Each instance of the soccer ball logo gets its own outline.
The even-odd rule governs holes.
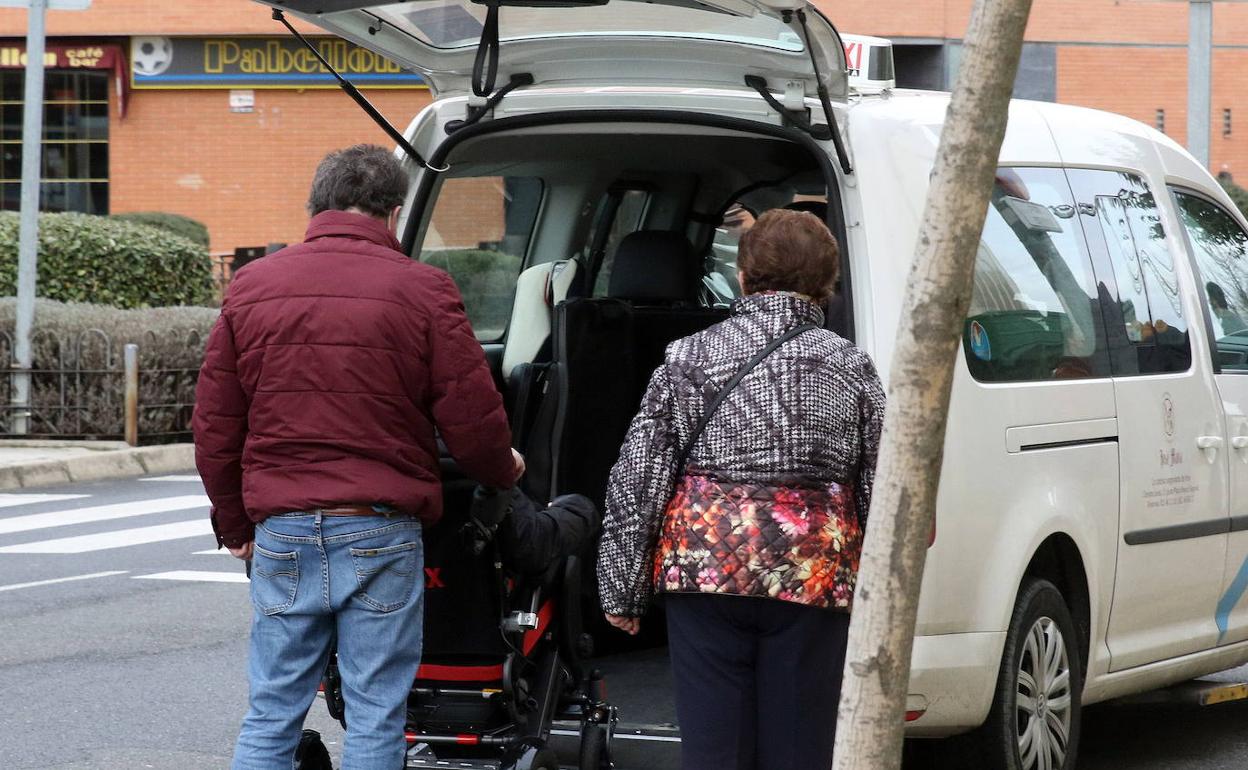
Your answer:
[[[172,65],[173,55],[173,43],[168,37],[135,37],[132,41],[131,57],[133,69],[136,75],[147,77],[157,76],[165,72]]]

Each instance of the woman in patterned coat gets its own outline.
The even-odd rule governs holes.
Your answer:
[[[775,209],[763,215],[741,240],[738,258],[743,293],[726,322],[672,344],[652,378],[611,475],[598,566],[602,607],[610,624],[634,634],[654,593],[664,593],[682,739],[683,770],[826,770],[830,765],[849,618],[870,498],[884,405],[883,389],[871,360],[851,343],[824,328],[823,306],[836,282],[839,260],[837,243],[821,220],[808,213]],[[802,326],[809,327],[767,356],[729,392],[690,447],[683,468],[679,459],[719,391],[752,358],[777,338]]]

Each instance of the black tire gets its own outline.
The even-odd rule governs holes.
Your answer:
[[[580,749],[579,770],[608,770],[611,766],[607,746],[607,730],[603,725],[589,723],[584,726],[581,736]]]
[[[1075,625],[1062,594],[1050,581],[1030,577],[1022,584],[1008,631],[994,698],[987,720],[971,737],[976,754],[983,758],[986,767],[1008,770],[1073,770],[1076,766],[1079,743],[1083,679],[1082,654]]]
[[[332,762],[328,751],[317,731],[304,729],[295,756],[296,770],[333,770]]]

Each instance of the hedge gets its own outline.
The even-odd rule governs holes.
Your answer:
[[[522,258],[503,252],[478,249],[451,249],[422,252],[422,261],[445,270],[453,277],[464,299],[470,321],[479,339],[493,340],[502,337],[509,321]]]
[[[46,213],[40,215],[38,296],[54,300],[108,305],[124,308],[211,304],[216,296],[211,259],[203,246],[160,229],[107,217],[78,214]],[[15,295],[18,254],[19,216],[13,212],[0,212],[0,295]]]
[[[150,440],[186,439],[188,433],[196,378],[209,332],[218,315],[216,308],[180,307],[127,310],[103,306],[39,300],[36,305],[32,350],[35,373],[32,377],[32,435],[92,438],[120,438],[124,433],[124,345],[132,342],[139,346],[140,382],[140,437]],[[16,304],[12,297],[0,299],[0,354],[11,361]],[[1,377],[0,397],[6,405],[11,397],[11,378]],[[0,420],[0,435],[9,432],[8,419]]]
[[[1219,182],[1235,204],[1245,216],[1248,216],[1248,190],[1232,181],[1220,179]]]
[[[146,225],[164,230],[192,241],[201,245],[206,249],[210,247],[210,238],[208,228],[199,221],[183,215],[161,212],[131,212],[111,215],[112,219]]]

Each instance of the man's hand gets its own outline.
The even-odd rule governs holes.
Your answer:
[[[619,616],[608,613],[605,613],[605,617],[609,624],[631,635],[635,635],[639,632],[640,624],[640,618]]]
[[[246,561],[252,559],[253,553],[254,541],[250,541],[238,548],[226,546],[231,555],[238,559]]]
[[[512,452],[515,474],[513,483],[518,481],[524,474],[526,470],[526,465],[523,455],[513,448]]]

